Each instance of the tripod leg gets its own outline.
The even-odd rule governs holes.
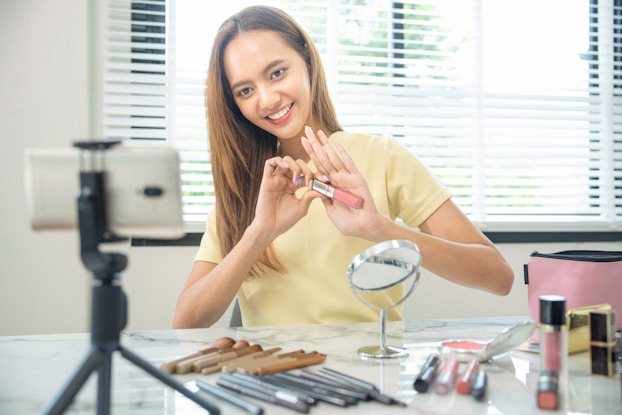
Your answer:
[[[96,348],[92,348],[78,368],[64,386],[60,393],[56,397],[43,411],[42,414],[51,415],[58,415],[63,413],[71,403],[79,391],[83,386],[89,377],[97,368],[102,358],[102,352]]]
[[[168,374],[161,371],[150,364],[134,353],[120,345],[120,350],[123,357],[124,357],[168,386],[176,390],[184,395],[191,400],[207,410],[210,415],[220,415],[220,409],[208,400],[186,388],[183,384]]]
[[[112,357],[111,352],[103,355],[98,367],[97,404],[97,415],[106,415],[110,414],[111,396],[111,387]]]

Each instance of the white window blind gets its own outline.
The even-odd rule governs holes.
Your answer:
[[[470,0],[379,1],[333,0],[280,1],[263,2],[283,8],[297,19],[311,35],[322,54],[339,120],[346,130],[395,136],[422,159],[455,192],[455,201],[480,229],[497,231],[619,231],[622,226],[622,126],[621,74],[622,7],[620,1],[576,0]],[[223,20],[241,8],[258,2],[232,0],[223,5],[200,0],[109,0],[103,36],[103,77],[102,134],[110,138],[167,140],[181,150],[185,215],[191,229],[202,230],[204,218],[215,202],[210,172],[204,102],[205,75],[214,33]]]

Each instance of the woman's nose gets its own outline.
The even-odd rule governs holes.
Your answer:
[[[261,108],[265,110],[270,110],[275,108],[278,106],[279,98],[277,92],[271,88],[259,88],[259,103]]]

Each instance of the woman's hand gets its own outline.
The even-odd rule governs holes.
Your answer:
[[[344,235],[361,237],[369,239],[366,235],[369,230],[376,226],[381,218],[377,210],[366,180],[360,172],[346,150],[339,143],[335,143],[335,148],[330,144],[324,132],[320,130],[316,134],[308,125],[305,129],[306,136],[301,139],[304,148],[317,168],[316,180],[327,181],[332,185],[348,191],[364,199],[362,209],[356,209],[338,201],[322,196],[329,218]],[[314,190],[307,193],[318,193]]]
[[[270,236],[270,241],[289,229],[303,217],[307,214],[309,206],[312,200],[320,196],[306,192],[299,200],[295,194],[298,187],[305,184],[305,177],[314,177],[307,164],[300,160],[297,161],[287,155],[285,158],[273,157],[265,162],[255,214],[255,217],[251,226],[257,227],[263,232]]]

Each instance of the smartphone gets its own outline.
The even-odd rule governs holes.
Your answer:
[[[104,195],[106,206],[108,230],[120,237],[137,237],[144,238],[177,239],[185,235],[181,191],[180,161],[178,152],[173,148],[161,146],[143,146],[117,145],[105,150],[87,151],[72,147],[66,148],[26,148],[25,153],[25,184],[28,210],[32,228],[37,231],[78,229],[77,199],[80,192],[80,171],[102,171],[104,175]]]

